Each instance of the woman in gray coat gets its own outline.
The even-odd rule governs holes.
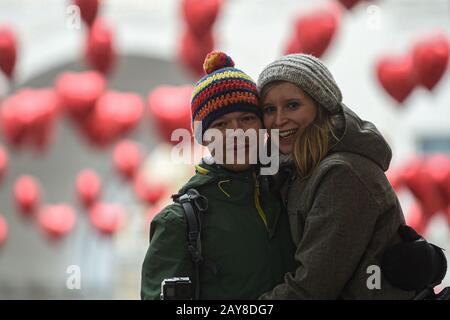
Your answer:
[[[342,103],[342,94],[329,71],[320,60],[310,55],[292,54],[281,58],[268,65],[259,76],[258,82],[266,129],[279,129],[279,147],[281,155],[281,167],[277,178],[282,181],[281,194],[289,214],[292,235],[297,248],[295,257],[298,267],[294,272],[286,274],[284,282],[264,295],[262,299],[412,299],[414,292],[397,289],[385,280],[379,268],[385,249],[401,241],[397,231],[404,219],[398,199],[385,175],[392,156],[390,147],[372,123],[362,120]]]

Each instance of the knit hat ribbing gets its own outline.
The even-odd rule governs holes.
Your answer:
[[[333,77],[327,67],[317,58],[311,55],[303,54],[291,54],[282,57],[269,64],[261,73],[258,79],[257,84],[259,92],[269,83],[275,81],[288,81],[300,87],[317,102],[332,114],[338,114],[342,109],[341,103],[342,101],[342,94]]]
[[[252,112],[262,118],[261,110],[259,107],[259,98],[255,82],[246,74],[242,71],[234,67],[234,62],[229,56],[222,52],[212,52],[207,55],[204,64],[204,69],[207,75],[200,79],[197,83],[192,95],[191,105],[192,117],[192,122],[197,121],[201,121],[202,125],[202,132],[194,132],[196,139],[200,142],[203,134],[208,127],[218,118],[227,113],[238,111],[243,111]]]

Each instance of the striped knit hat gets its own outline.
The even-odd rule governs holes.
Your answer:
[[[210,52],[205,59],[203,67],[206,75],[198,81],[192,95],[191,105],[192,117],[192,122],[201,121],[202,125],[202,130],[195,130],[194,134],[198,142],[201,142],[203,134],[216,119],[230,112],[241,111],[253,112],[262,118],[262,113],[259,104],[259,98],[255,82],[246,74],[238,69],[234,68],[234,62],[229,56],[222,52]]]
[[[317,102],[332,114],[338,114],[342,109],[342,94],[333,77],[327,67],[317,58],[311,55],[303,54],[291,54],[282,57],[269,64],[261,73],[258,79],[258,87],[259,93],[269,83],[275,81],[285,81],[290,82],[298,86],[313,98]]]

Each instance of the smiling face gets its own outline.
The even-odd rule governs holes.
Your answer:
[[[264,125],[269,131],[275,129],[279,129],[279,148],[281,153],[288,154],[292,152],[294,142],[299,135],[313,122],[316,117],[317,112],[317,108],[313,99],[297,86],[289,82],[282,81],[272,84],[264,93],[263,89],[262,106],[264,117]]]
[[[219,130],[223,138],[222,150],[223,154],[223,159],[220,159],[226,169],[233,171],[241,171],[249,169],[254,164],[252,161],[257,158],[258,135],[258,130],[262,128],[262,123],[260,119],[255,113],[249,112],[241,112],[230,112],[218,118],[210,125],[208,129],[214,129]],[[242,129],[243,135],[238,134],[236,139],[232,131]],[[226,155],[231,153],[231,159],[227,160]],[[254,136],[253,141],[245,135]],[[215,156],[214,151],[210,149],[213,156]]]

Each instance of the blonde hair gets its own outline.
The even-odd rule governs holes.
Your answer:
[[[332,145],[333,142],[338,140],[333,122],[332,114],[313,99],[312,99],[317,109],[316,117],[312,123],[304,129],[302,133],[296,137],[291,154],[291,156],[301,177],[308,177],[319,164],[327,154]],[[264,86],[264,87],[261,93],[261,102],[271,89],[284,81],[274,81]],[[299,87],[305,94],[309,96],[303,89]]]
[[[316,119],[307,127],[304,130],[295,140],[291,154],[292,157],[299,173],[303,177],[308,177],[319,164],[327,154],[332,144],[332,142],[338,140],[334,132],[334,127],[331,114],[324,108],[316,105],[317,109]]]

